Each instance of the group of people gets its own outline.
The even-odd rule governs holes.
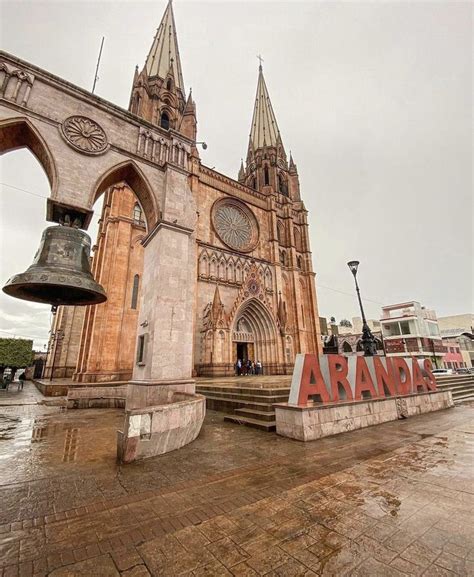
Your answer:
[[[241,359],[238,359],[235,366],[237,376],[252,375],[258,375],[263,374],[263,368],[262,363],[258,360],[255,362],[251,361],[250,359],[242,361]]]
[[[26,379],[25,369],[19,369],[15,371],[8,367],[4,369],[2,378],[1,383],[1,388],[8,390],[9,386],[12,382],[17,382],[19,390],[23,388],[24,382]]]

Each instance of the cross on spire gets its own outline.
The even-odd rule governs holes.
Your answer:
[[[262,71],[262,62],[265,60],[261,57],[260,53],[258,56],[257,54],[257,58],[259,61],[259,70]]]

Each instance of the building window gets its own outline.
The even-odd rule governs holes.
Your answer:
[[[132,292],[131,307],[133,309],[137,309],[138,296],[139,284],[139,276],[137,273],[134,277],[133,284]]]
[[[169,130],[170,126],[170,121],[168,113],[165,111],[163,112],[162,112],[160,120],[160,125],[163,129],[168,130]]]
[[[265,185],[269,185],[270,183],[269,171],[268,166],[265,166],[264,169],[264,183]]]
[[[144,363],[145,343],[145,335],[140,335],[138,338],[137,358],[137,362],[138,364],[142,364]]]
[[[166,87],[169,92],[172,88],[172,81],[173,80],[169,79],[168,78]]]
[[[348,342],[344,342],[343,345],[343,352],[347,353],[351,353],[353,352],[352,348]]]
[[[134,205],[133,214],[133,220],[137,223],[141,223],[142,221],[142,210],[138,202]]]
[[[410,334],[410,326],[408,321],[404,321],[400,322],[400,334],[405,335],[406,335]]]

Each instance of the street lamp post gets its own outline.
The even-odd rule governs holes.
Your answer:
[[[357,272],[359,264],[359,261],[351,261],[347,263],[354,277],[357,294],[360,307],[363,324],[362,329],[362,335],[361,342],[364,352],[364,356],[372,356],[376,355],[376,343],[375,338],[370,329],[367,323],[364,311],[360,294],[360,291],[357,280]]]

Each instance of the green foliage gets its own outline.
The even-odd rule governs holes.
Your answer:
[[[345,327],[352,328],[352,323],[348,320],[346,319],[342,319],[339,324],[339,326]]]
[[[27,367],[31,365],[33,360],[33,341],[24,339],[0,338],[0,366],[7,367],[15,367],[19,368],[23,367]]]

